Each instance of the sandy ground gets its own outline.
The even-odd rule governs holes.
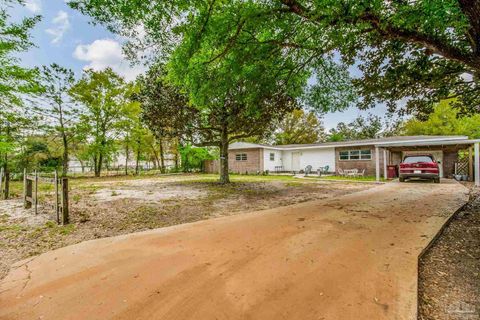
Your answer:
[[[283,206],[315,199],[326,199],[370,188],[374,185],[363,183],[341,183],[306,181],[291,178],[252,176],[233,176],[231,185],[223,186],[214,181],[219,178],[213,175],[204,175],[193,174],[129,179],[118,177],[112,178],[72,180],[70,186],[70,224],[66,226],[58,226],[54,220],[53,199],[53,190],[40,190],[39,215],[34,215],[32,209],[26,211],[20,198],[0,202],[0,279],[4,277],[13,263],[51,250],[89,240],[103,238],[223,216]]]
[[[467,189],[453,181],[439,184],[393,183],[348,195],[257,212],[203,221],[123,236],[85,242],[50,252],[17,264],[0,285],[0,319],[268,319],[409,319],[415,319],[417,304],[417,257],[450,215],[468,200]]]

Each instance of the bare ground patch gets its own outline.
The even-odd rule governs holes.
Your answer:
[[[316,182],[291,179],[278,179],[255,177],[237,177],[232,184],[224,186],[214,182],[217,177],[198,175],[156,178],[95,180],[71,183],[70,203],[71,207],[71,224],[67,226],[58,226],[53,220],[48,206],[42,207],[39,215],[34,216],[32,210],[23,210],[21,200],[0,201],[0,279],[4,277],[12,263],[50,250],[88,240],[112,236],[196,221],[209,218],[283,206],[308,201],[329,198],[371,188],[373,184]],[[42,199],[42,203],[47,203],[50,195],[46,194]]]

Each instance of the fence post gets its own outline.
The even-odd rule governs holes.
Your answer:
[[[4,199],[8,199],[9,197],[10,179],[10,172],[7,170],[4,174],[5,178],[4,179]]]
[[[0,169],[0,197],[2,196],[3,192],[3,181],[4,171],[3,167],[1,168]]]
[[[27,172],[26,168],[24,168],[23,173],[23,192],[24,208],[28,207],[27,206],[26,202],[27,192]]]
[[[59,203],[59,199],[58,180],[58,172],[59,171],[55,170],[54,182],[55,196],[55,205],[56,219],[57,223],[60,223]]]
[[[28,179],[27,177],[26,168],[24,171],[24,195],[25,193],[24,202],[24,207],[25,209],[29,209],[32,207],[33,199],[33,181],[32,179]]]
[[[38,193],[38,174],[36,169],[34,172],[34,195],[33,193],[34,211],[35,215],[39,214],[38,213],[38,197],[37,199]]]
[[[61,199],[62,215],[62,224],[65,225],[69,223],[69,208],[68,187],[68,178],[63,177],[61,180],[62,182],[62,195]]]

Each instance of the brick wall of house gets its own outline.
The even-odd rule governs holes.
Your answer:
[[[230,172],[237,173],[255,173],[258,171],[263,172],[263,149],[259,148],[254,149],[249,149],[229,150],[229,160],[228,158]],[[236,154],[247,154],[247,161],[236,161]]]
[[[375,151],[375,147],[370,147],[343,147],[335,148],[335,156],[336,166],[337,172],[339,168],[344,169],[357,169],[361,171],[365,169],[365,176],[372,176],[376,175]],[[372,157],[371,160],[340,160],[340,154],[339,156],[340,151],[353,150],[368,150],[370,148]],[[383,175],[383,151],[381,148],[380,153],[380,171],[382,177]]]
[[[443,169],[444,177],[447,178],[452,178],[455,171],[455,162],[457,161],[458,157],[458,156],[457,152],[444,152],[443,155]]]

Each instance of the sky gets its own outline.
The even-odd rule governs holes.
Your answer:
[[[23,64],[31,67],[35,66],[48,65],[54,62],[62,66],[71,68],[79,77],[83,69],[93,68],[99,70],[109,67],[129,81],[134,79],[146,69],[141,65],[132,66],[125,58],[122,52],[122,45],[123,39],[117,35],[113,34],[100,25],[93,25],[90,18],[74,10],[70,9],[64,0],[25,0],[25,5],[14,8],[11,14],[14,20],[23,17],[37,14],[42,16],[42,20],[32,32],[32,40],[36,46],[20,56]],[[366,111],[361,111],[356,108],[351,108],[345,111],[326,114],[323,119],[324,125],[327,130],[336,126],[338,122],[350,122],[360,115],[365,116],[371,113],[383,116],[386,112],[385,106],[380,105],[376,108]]]

